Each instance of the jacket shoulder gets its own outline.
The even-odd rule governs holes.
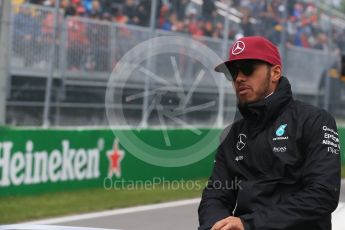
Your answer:
[[[301,101],[295,100],[294,105],[299,111],[300,112],[307,116],[320,116],[333,118],[333,117],[329,112],[324,109],[318,107]]]
[[[326,110],[310,104],[296,100],[293,105],[297,111],[299,117],[306,121],[312,122],[318,120],[330,121],[334,121],[335,123],[335,120],[331,114],[327,111]]]

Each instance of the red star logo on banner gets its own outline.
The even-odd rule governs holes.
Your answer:
[[[115,174],[117,178],[121,177],[121,164],[120,164],[125,155],[124,151],[119,149],[119,141],[117,137],[114,141],[113,148],[112,150],[107,151],[107,155],[109,162],[109,166],[108,177],[110,178]]]

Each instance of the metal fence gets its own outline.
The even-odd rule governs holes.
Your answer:
[[[65,18],[60,13],[57,34],[57,41],[52,40],[52,33],[54,29],[54,9],[30,5],[14,6],[11,24],[11,71],[12,79],[9,99],[7,120],[9,124],[42,125],[42,112],[45,87],[45,77],[49,75],[49,63],[54,59],[54,79],[52,91],[51,119],[55,125],[106,125],[104,101],[106,85],[113,69],[123,56],[136,45],[153,37],[176,35],[170,32],[128,25],[123,25],[102,21],[83,18],[69,17]],[[284,72],[291,82],[295,95],[311,103],[326,107],[328,103],[332,103],[331,84],[324,84],[328,79],[328,69],[339,65],[339,54],[330,52],[293,47],[288,47],[284,52]],[[218,125],[231,122],[235,111],[235,99],[231,89],[231,84],[226,84],[224,80],[220,84],[226,89],[222,91],[206,80],[200,83],[202,87],[196,91],[192,101],[192,106],[211,98],[217,101],[216,105],[199,113],[192,113],[186,118],[189,123],[198,123],[206,125],[218,119]],[[186,59],[183,53],[176,57],[182,67],[183,84],[187,88],[191,86],[200,69],[192,59]],[[139,77],[143,74],[139,72],[126,85],[125,96],[131,95],[153,90],[155,86],[152,82],[148,85],[146,77]],[[132,103],[126,104],[124,108],[127,117],[135,123],[141,122],[145,113],[144,98]],[[224,59],[227,54],[222,47],[229,47],[231,41],[202,37],[196,38]],[[172,72],[167,71],[167,64],[163,58],[153,58],[149,64],[153,73],[159,73],[167,79],[173,78]],[[147,125],[157,125],[158,117],[153,114],[146,119]],[[179,99],[176,95],[168,95],[165,103]],[[52,59],[50,51],[54,44],[57,51]],[[339,100],[333,100],[334,104],[342,102]],[[172,122],[166,125],[174,125]]]

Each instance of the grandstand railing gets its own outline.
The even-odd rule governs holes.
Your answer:
[[[141,42],[152,37],[150,29],[131,25],[124,25],[85,18],[68,17],[64,19],[61,13],[58,31],[58,38],[55,43],[57,51],[54,64],[56,77],[62,77],[80,79],[107,80],[116,64],[125,53]],[[50,48],[54,43],[50,38],[53,28],[53,9],[40,6],[27,5],[27,9],[32,16],[21,16],[22,12],[18,7],[14,7],[11,26],[11,73],[15,75],[47,76],[49,63],[51,61]],[[318,94],[321,80],[327,70],[338,61],[338,55],[322,51],[297,47],[287,47],[286,57],[284,57],[284,66],[285,74],[290,80],[296,93],[305,94]],[[205,44],[220,56],[222,55],[222,40],[206,37],[199,37],[198,40]],[[167,31],[155,30],[154,36],[161,36],[175,34]]]
[[[56,45],[56,52],[54,59],[54,77],[59,78],[77,83],[87,79],[105,85],[112,71],[121,58],[131,49],[141,42],[157,36],[182,35],[180,34],[156,29],[153,33],[149,28],[114,23],[86,18],[66,17],[61,13],[59,17],[59,27],[57,31],[57,40],[53,42],[51,38],[54,27],[54,10],[50,8],[34,5],[13,6],[13,12],[11,20],[11,40],[10,44],[11,50],[10,60],[11,66],[11,75],[45,77],[49,75],[49,64],[53,59],[50,54],[51,46]],[[298,96],[314,104],[320,104],[320,96],[325,93],[323,86],[329,69],[339,65],[339,53],[296,47],[286,47],[283,67],[284,73],[289,79],[292,85],[293,92]],[[206,45],[221,57],[224,56],[223,44],[224,40],[207,37],[199,37],[194,38]],[[193,77],[197,74],[194,69],[192,60],[186,60],[185,66],[189,66],[184,73],[184,83],[191,84]],[[223,101],[224,109],[223,117],[230,117],[233,112],[229,105],[234,105],[233,97],[225,96]],[[199,94],[207,92],[204,97],[218,95],[218,88],[208,87],[208,81],[203,81],[206,91]],[[128,84],[132,84],[133,89],[144,89],[145,78],[137,78]],[[164,72],[165,65],[160,64],[157,57],[152,64],[157,72]],[[225,94],[231,94],[231,83],[225,85]],[[225,41],[229,47],[232,41]],[[62,107],[69,107],[61,102]],[[218,111],[212,111],[216,115]],[[71,107],[78,107],[77,104]],[[81,103],[81,107],[86,106]],[[140,105],[137,110],[141,109]]]

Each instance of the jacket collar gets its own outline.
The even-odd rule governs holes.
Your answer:
[[[263,125],[266,125],[270,121],[274,119],[292,99],[292,95],[291,86],[287,78],[281,77],[276,90],[274,93],[268,96],[264,99],[257,102],[252,103],[245,105],[240,105],[238,102],[238,108],[244,119],[250,121]]]

